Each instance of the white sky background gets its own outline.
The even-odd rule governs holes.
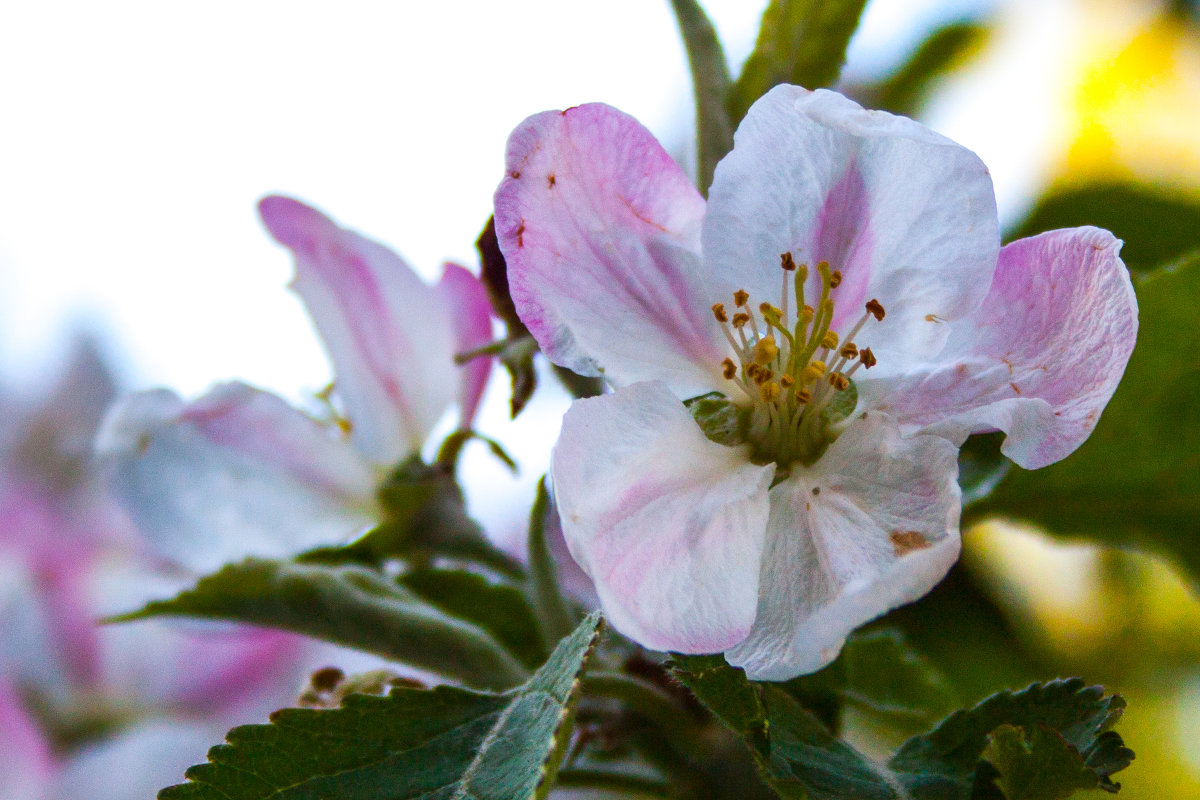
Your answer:
[[[686,152],[692,105],[685,60],[667,0],[528,0],[461,2],[320,3],[282,0],[195,3],[153,2],[9,2],[0,9],[0,380],[23,380],[61,352],[65,329],[81,321],[101,331],[128,371],[132,389],[164,384],[193,396],[217,381],[238,377],[296,400],[324,385],[329,369],[300,303],[286,289],[291,259],[260,229],[253,206],[267,192],[287,192],[317,205],[343,224],[392,246],[429,278],[448,257],[474,267],[473,241],[488,215],[508,132],[529,113],[602,99],[638,117],[675,152]],[[892,64],[930,25],[982,3],[875,0],[851,49],[848,70],[871,71]],[[509,430],[503,421],[503,380],[498,380],[482,427],[529,455],[529,471],[541,469],[558,426],[544,418]],[[750,50],[765,1],[711,0],[705,3],[721,32],[735,70]],[[939,127],[971,146],[972,127],[951,113],[941,113]],[[975,134],[986,145],[995,124],[974,125]],[[979,146],[1002,190],[1005,174]],[[556,414],[562,401],[548,400],[544,413]]]

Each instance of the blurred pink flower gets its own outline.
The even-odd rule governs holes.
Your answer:
[[[930,590],[960,553],[957,448],[970,433],[1002,430],[1004,454],[1028,469],[1062,459],[1087,438],[1122,374],[1136,337],[1137,306],[1115,237],[1094,227],[1056,231],[1001,247],[989,172],[973,153],[908,119],[865,110],[838,94],[780,85],[753,106],[737,132],[734,150],[718,165],[707,203],[652,136],[635,120],[605,105],[592,105],[531,116],[509,138],[506,176],[496,193],[496,225],[517,310],[545,353],[558,364],[609,380],[614,394],[576,402],[566,415],[550,468],[567,543],[593,581],[614,627],[648,647],[689,653],[722,652],[752,678],[777,680],[816,670],[833,660],[853,628]],[[692,412],[709,416],[704,432],[683,402],[709,394]]]
[[[296,274],[292,284],[307,306],[334,365],[336,394],[344,417],[340,425],[318,421],[273,395],[240,383],[222,384],[191,404],[166,389],[139,393],[121,400],[108,417],[98,443],[119,497],[138,525],[167,556],[195,570],[208,571],[245,556],[284,557],[319,546],[342,544],[378,520],[375,489],[393,466],[418,452],[447,408],[457,400],[461,427],[469,429],[490,372],[490,359],[478,359],[458,368],[453,355],[491,340],[490,306],[481,283],[464,268],[449,263],[436,287],[424,284],[401,258],[378,243],[340,227],[318,211],[293,199],[274,196],[263,199],[258,210],[268,231],[295,255]]]

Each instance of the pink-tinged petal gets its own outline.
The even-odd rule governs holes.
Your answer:
[[[767,492],[775,467],[750,464],[744,448],[725,447],[707,440],[681,403],[662,382],[636,383],[613,394],[575,402],[564,418],[562,433],[552,456],[551,474],[565,537],[574,558],[593,580],[603,608],[615,628],[646,647],[690,653],[716,653],[743,639],[753,622],[758,591],[758,576],[768,511]]]
[[[265,225],[274,238],[294,253],[296,272],[292,286],[306,304],[333,364],[337,390],[353,428],[352,440],[361,453],[378,464],[388,466],[417,451],[454,398],[453,366],[454,330],[432,287],[426,285],[399,256],[380,244],[338,226],[321,212],[290,198],[271,196],[260,201],[259,211]]]
[[[782,680],[818,670],[837,657],[847,635],[865,622],[925,594],[944,576],[959,554],[960,493],[957,483],[957,448],[941,437],[924,434],[902,439],[896,426],[882,415],[871,413],[867,419],[857,418],[814,466],[800,469],[771,489],[767,543],[762,564],[760,598],[753,630],[743,642],[725,654],[730,663],[744,668],[751,679]]]
[[[437,291],[455,327],[455,351],[459,353],[475,349],[489,343],[493,339],[491,307],[486,291],[480,280],[463,267],[455,264],[446,264]],[[460,427],[465,429],[471,426],[491,372],[493,358],[481,356],[459,367],[458,396]]]
[[[49,745],[33,719],[24,709],[16,692],[5,680],[0,679],[0,740],[3,744],[3,756],[0,760],[0,796],[8,800],[42,800],[54,770],[54,763]]]
[[[749,291],[754,308],[761,300],[780,305],[780,254],[788,252],[811,267],[807,299],[812,305],[820,287],[814,266],[823,259],[843,273],[843,283],[834,293],[834,328],[843,334],[861,317],[866,300],[878,299],[888,312],[883,322],[869,324],[856,341],[873,349],[882,369],[892,369],[941,348],[946,329],[926,317],[954,320],[973,310],[983,297],[1000,248],[997,212],[988,170],[974,153],[906,118],[864,109],[841,95],[823,90],[812,92],[793,86],[777,86],[753,105],[736,133],[734,149],[717,167],[704,226],[705,279],[712,302],[726,301],[737,288]]]
[[[105,461],[113,490],[140,529],[162,554],[194,569],[207,571],[248,556],[285,557],[319,546],[342,544],[377,520],[374,497],[376,474],[343,437],[286,404],[282,399],[240,383],[222,384],[187,406],[173,393],[161,390],[133,394],[114,406],[98,437],[98,452]]]
[[[507,175],[495,194],[495,227],[507,262],[511,292],[519,314],[550,360],[585,375],[602,375],[615,385],[660,378],[686,398],[720,386],[719,368],[726,347],[709,309],[714,300],[697,291],[695,276],[699,269],[699,231],[706,204],[693,185],[650,133],[633,118],[600,103],[531,116],[513,132],[507,146]]]
[[[1000,430],[1008,434],[1001,450],[1022,467],[1036,469],[1066,457],[1087,439],[1117,386],[1135,344],[1138,322],[1136,300],[1127,269],[1119,257],[1121,242],[1107,231],[1090,227],[1054,231],[1011,243],[1002,250],[989,294],[977,312],[951,325],[948,345],[938,357],[895,380],[862,384],[862,392],[874,405],[897,417],[907,431],[929,429],[960,443],[969,433]]]

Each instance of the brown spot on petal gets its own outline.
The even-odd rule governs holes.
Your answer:
[[[1013,382],[1010,382],[1010,386],[1016,394],[1021,395],[1021,391],[1017,385]]]
[[[812,494],[817,497],[820,493],[820,489],[819,487],[815,487],[812,490]]]
[[[929,541],[920,533],[914,530],[904,531],[897,530],[892,532],[889,538],[893,545],[895,556],[903,556],[913,551],[923,549],[931,546]]]
[[[549,174],[547,179],[549,188],[553,188],[556,184],[556,177],[553,173]]]
[[[525,224],[523,220],[522,221],[517,228],[516,235],[518,248],[523,248],[523,234],[525,230]]]
[[[1014,375],[1014,367],[1012,363],[1006,358],[999,359],[1007,366],[1010,375]]]
[[[511,178],[516,179],[520,179],[521,175],[520,170],[512,170],[510,173]]]

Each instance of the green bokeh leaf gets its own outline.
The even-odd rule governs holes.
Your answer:
[[[521,565],[489,541],[478,524],[467,515],[462,493],[454,478],[452,467],[445,464],[427,465],[417,456],[396,467],[379,491],[380,502],[385,514],[385,520],[358,540],[344,547],[319,550],[304,556],[305,561],[332,564],[353,562],[376,565],[390,558],[402,558],[417,561],[446,556],[482,564],[510,577],[522,577]]]
[[[190,782],[162,790],[159,800],[314,800],[337,797],[341,800],[385,800],[475,798],[482,800],[527,800],[547,795],[570,734],[572,712],[579,684],[602,624],[598,615],[592,615],[555,649],[548,662],[524,685],[500,696],[444,687],[428,690],[396,688],[386,697],[351,695],[338,710],[288,709],[274,713],[271,724],[238,727],[229,732],[227,742],[209,751],[209,763],[193,767],[185,773]]]
[[[788,681],[781,686],[811,710],[841,706],[845,702],[905,725],[933,723],[955,707],[956,698],[946,678],[929,662],[909,645],[902,634],[895,628],[856,632],[849,639],[835,662],[819,672]],[[836,731],[836,717],[818,713],[827,726]]]
[[[399,582],[428,602],[450,615],[474,624],[484,630],[529,668],[535,668],[545,660],[548,648],[536,618],[523,593],[515,586],[498,583],[476,573],[453,569],[420,568],[400,575]]]
[[[832,84],[839,75],[850,39],[857,27],[866,0],[772,0],[764,12],[756,45],[728,97],[729,116],[734,127],[742,119],[752,103],[777,84],[790,83],[813,89]]]
[[[550,499],[545,477],[538,484],[536,497],[530,513],[528,536],[529,577],[528,590],[534,613],[541,628],[547,639],[553,640],[561,637],[573,627],[575,617],[563,593],[558,577],[558,570],[546,536],[547,517],[550,512]]]
[[[1043,198],[1011,238],[1026,236],[1058,228],[1092,225],[1108,229],[1125,242],[1120,256],[1135,274],[1149,272],[1178,259],[1200,247],[1200,196],[1159,186],[1111,181],[1081,186],[1075,185],[1052,193]]]
[[[971,509],[978,514],[1000,514],[1034,521],[1054,533],[1086,537],[1117,546],[1137,545],[1178,559],[1200,576],[1200,461],[1200,349],[1195,345],[1200,294],[1200,256],[1199,252],[1168,269],[1151,274],[1136,282],[1141,320],[1137,345],[1122,381],[1091,436],[1077,452],[1065,460],[1033,473],[1015,467],[992,495]]]
[[[353,565],[332,566],[252,559],[226,567],[200,580],[195,587],[169,600],[152,602],[140,611],[117,618],[116,622],[163,616],[182,616],[219,619],[287,630],[359,649],[484,688],[501,689],[520,683],[529,673],[486,629],[450,614],[377,571]]]
[[[712,24],[697,0],[671,0],[688,56],[692,78],[696,109],[697,147],[697,182],[702,193],[707,194],[716,164],[733,148],[733,126],[725,102],[730,87],[730,77],[723,49]]]
[[[868,106],[913,117],[919,112],[928,92],[933,88],[937,80],[950,72],[972,52],[979,49],[987,37],[988,27],[975,22],[961,21],[948,24],[932,32],[906,62],[886,80],[864,92]]]

